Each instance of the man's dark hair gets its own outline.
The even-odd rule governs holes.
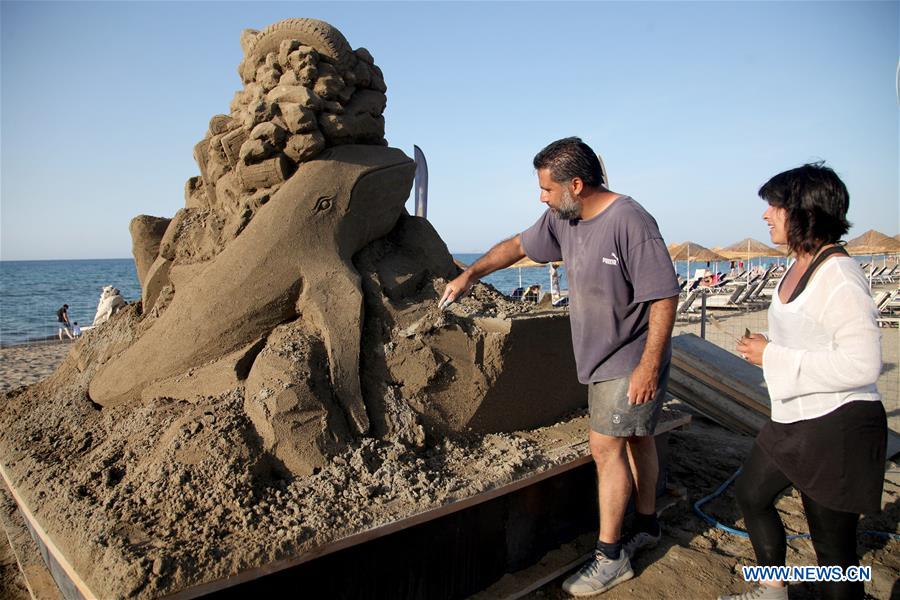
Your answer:
[[[586,186],[596,188],[602,184],[602,169],[598,158],[591,148],[578,137],[568,137],[551,143],[539,152],[533,160],[535,170],[548,169],[552,180],[559,183],[567,182],[576,177],[580,178]]]
[[[846,218],[849,205],[849,196],[846,186],[833,170],[820,161],[786,171],[774,176],[759,189],[759,196],[771,205],[786,210],[787,243],[792,251],[812,254],[818,251],[822,245],[837,242],[848,232],[850,225]]]

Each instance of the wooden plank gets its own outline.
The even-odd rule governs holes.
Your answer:
[[[53,543],[52,539],[36,519],[25,503],[23,498],[19,495],[3,465],[0,463],[0,475],[17,505],[25,523],[32,537],[36,543],[51,574],[63,596],[68,599],[98,600],[96,596],[79,576],[74,568],[63,552]]]
[[[735,402],[724,396],[716,390],[707,387],[701,382],[697,381],[673,368],[670,373],[669,384],[669,391],[674,395],[732,431],[751,435],[755,435],[766,422],[766,417]]]
[[[5,485],[0,484],[0,503],[4,508],[0,512],[0,520],[30,596],[34,600],[59,600],[63,598],[56,584],[41,555],[40,549],[32,538],[25,523]]]
[[[759,410],[766,415],[770,414],[770,401],[762,369],[746,361],[716,345],[693,334],[682,334],[672,338],[672,366],[687,371],[711,387],[721,390],[750,408]]]
[[[696,365],[682,359],[677,360],[673,358],[673,369],[681,371],[710,388],[715,390],[745,407],[766,416],[770,416],[771,411],[769,402],[764,403],[759,395],[755,394],[751,395],[737,382],[733,380],[723,379],[723,375],[720,371],[708,369],[705,365]]]

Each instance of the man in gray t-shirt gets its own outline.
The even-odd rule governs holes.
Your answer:
[[[538,262],[564,261],[569,283],[569,302],[573,344],[579,380],[589,386],[590,447],[599,474],[600,528],[595,556],[563,583],[564,590],[576,596],[600,593],[634,576],[629,561],[635,551],[655,545],[661,536],[655,512],[655,494],[658,466],[653,433],[665,393],[671,353],[670,340],[679,288],[671,260],[653,217],[631,198],[611,191],[603,185],[601,165],[592,150],[578,138],[566,138],[546,146],[534,159],[543,201],[549,208],[528,230],[493,247],[446,287],[440,304],[452,302],[483,276],[510,265],[526,256]],[[635,491],[635,529],[623,538],[621,528],[631,490]]]

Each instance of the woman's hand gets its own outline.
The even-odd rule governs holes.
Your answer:
[[[768,342],[765,336],[758,334],[752,334],[748,337],[742,337],[738,343],[736,348],[743,358],[752,364],[762,367],[762,361],[763,353]]]

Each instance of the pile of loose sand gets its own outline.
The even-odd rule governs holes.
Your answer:
[[[82,397],[40,398],[39,386],[15,391],[4,399],[7,407],[1,418],[0,460],[38,519],[92,588],[114,596],[153,597],[303,552],[326,542],[488,489],[555,464],[567,457],[546,457],[536,443],[516,434],[494,434],[471,439],[446,439],[441,444],[415,451],[397,442],[367,438],[334,457],[329,466],[309,477],[286,477],[265,457],[242,410],[243,399],[236,393],[192,405],[155,399],[136,406],[98,410]]]

